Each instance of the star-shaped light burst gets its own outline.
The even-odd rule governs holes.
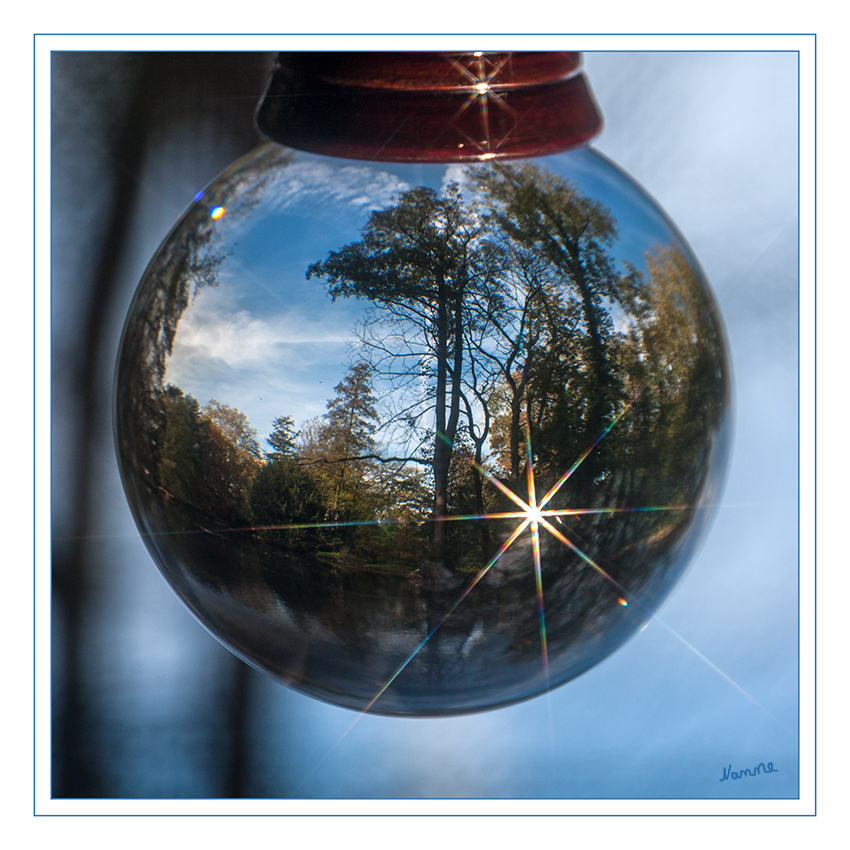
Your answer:
[[[517,511],[479,515],[446,517],[443,521],[486,520],[516,519],[517,525],[495,555],[476,575],[464,591],[430,632],[409,655],[364,708],[363,713],[368,712],[377,701],[490,570],[513,544],[529,529],[531,538],[543,669],[548,682],[549,672],[540,541],[541,527],[566,546],[621,592],[617,602],[626,607],[632,598],[653,617],[653,612],[648,609],[590,557],[582,551],[550,521],[559,517],[587,514],[608,514],[622,512],[672,510],[684,510],[685,506],[630,508],[613,507],[589,509],[576,508],[552,509],[547,507],[566,482],[596,447],[631,407],[635,399],[631,400],[578,459],[538,501],[534,473],[533,453],[530,438],[526,438],[527,459],[526,466],[528,497],[524,499],[479,464],[474,464],[484,478],[518,506]]]
[[[548,657],[540,545],[540,529],[542,528],[567,547],[620,592],[616,602],[625,607],[635,604],[683,644],[686,648],[777,723],[786,728],[781,722],[733,679],[665,622],[633,592],[628,591],[587,554],[582,551],[561,531],[549,521],[564,516],[652,511],[677,511],[693,509],[690,505],[671,505],[665,506],[550,509],[546,507],[581,464],[632,406],[638,396],[635,396],[544,496],[538,500],[535,486],[533,456],[530,439],[526,438],[528,499],[522,498],[477,462],[476,467],[485,478],[517,505],[519,511],[489,514],[482,516],[459,516],[445,517],[447,521],[510,519],[517,519],[517,525],[495,555],[476,575],[464,591],[430,632],[405,659],[358,715],[358,719],[367,713],[395,680],[504,554],[528,529],[531,536],[539,622],[542,662],[548,680]]]
[[[493,159],[500,147],[505,143],[515,124],[515,111],[509,106],[505,93],[494,89],[499,77],[510,63],[510,54],[485,54],[480,51],[460,57],[448,56],[452,66],[461,76],[465,88],[469,88],[470,94],[450,122],[469,142],[460,144],[479,149],[478,158],[482,160]],[[480,118],[480,138],[472,138],[457,122],[470,108],[477,105]],[[491,105],[500,112],[503,119],[497,133],[490,119]]]

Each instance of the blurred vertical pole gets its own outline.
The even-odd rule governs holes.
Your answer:
[[[80,297],[87,301],[70,383],[64,390],[74,397],[77,407],[77,429],[71,451],[69,479],[75,491],[69,495],[71,538],[54,545],[53,572],[54,604],[59,603],[64,616],[63,657],[63,698],[60,718],[54,721],[53,764],[53,794],[60,797],[99,797],[106,793],[96,750],[90,746],[90,698],[84,686],[84,620],[95,578],[87,553],[87,541],[93,525],[93,453],[98,421],[109,401],[103,395],[109,391],[96,380],[111,297],[116,287],[117,269],[127,237],[145,153],[153,98],[145,91],[146,75],[143,71],[131,81],[124,112],[119,119],[120,130],[108,150],[120,167],[115,170],[108,203],[107,226],[99,241],[99,258],[87,287],[80,285]],[[53,57],[53,74],[57,73],[57,56]],[[54,114],[61,105],[53,103]]]
[[[128,71],[114,79],[105,78],[110,104],[121,103],[117,110],[104,106],[104,92],[93,90],[84,94],[101,103],[103,143],[104,223],[98,234],[81,234],[94,258],[89,279],[74,281],[79,320],[71,352],[66,344],[65,381],[52,392],[63,394],[65,407],[74,410],[75,428],[69,441],[54,440],[54,465],[57,450],[65,451],[66,492],[53,491],[54,509],[61,500],[64,511],[64,537],[53,544],[54,635],[61,659],[54,672],[53,791],[54,797],[114,797],[95,732],[98,694],[93,685],[98,664],[87,647],[87,634],[102,585],[102,567],[87,544],[96,522],[96,444],[111,413],[111,383],[103,380],[105,360],[111,362],[115,354],[105,345],[120,286],[120,267],[131,242],[145,166],[158,133],[178,129],[191,134],[193,124],[216,124],[218,151],[228,149],[229,160],[215,164],[207,179],[258,141],[251,120],[270,62],[267,54],[142,53],[125,55],[116,66],[114,53],[108,56],[113,65]],[[222,684],[219,714],[227,719],[227,733],[216,762],[221,775],[208,784],[221,788],[224,796],[244,796],[247,779],[246,731],[250,721],[247,695],[251,672],[235,659],[226,668],[231,680]],[[51,176],[55,183],[68,163],[55,155],[57,116],[64,108],[55,96],[57,77],[67,72],[73,59],[104,64],[103,54],[53,54],[54,153]],[[58,209],[54,200],[53,216],[75,216],[77,209]],[[54,268],[63,261],[54,251]],[[54,314],[54,325],[63,320]]]

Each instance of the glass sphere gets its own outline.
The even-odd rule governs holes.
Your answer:
[[[657,206],[622,172],[588,147],[531,161],[392,165],[322,157],[268,143],[236,163],[197,196],[148,267],[126,320],[116,378],[116,435],[121,471],[129,503],[150,552],[170,584],[209,631],[245,661],[303,693],[352,709],[399,715],[439,715],[481,710],[522,700],[574,678],[605,658],[647,622],[682,575],[716,503],[730,447],[729,369],[722,325],[710,291],[685,242]]]

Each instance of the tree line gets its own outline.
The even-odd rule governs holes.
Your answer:
[[[684,250],[675,244],[655,246],[646,256],[646,270],[614,260],[618,224],[604,204],[585,196],[575,185],[532,164],[468,169],[465,185],[451,184],[441,191],[418,186],[400,195],[392,205],[372,212],[358,239],[308,266],[306,274],[324,285],[332,299],[355,298],[365,303],[365,317],[357,328],[358,356],[336,388],[323,417],[298,425],[284,412],[274,421],[265,452],[243,413],[213,400],[204,407],[174,386],[162,387],[163,370],[157,361],[147,405],[155,434],[149,464],[161,489],[175,502],[204,513],[222,527],[252,527],[274,545],[305,548],[345,564],[421,559],[424,551],[434,560],[456,567],[466,556],[478,563],[498,544],[489,523],[450,522],[452,516],[481,516],[503,509],[503,497],[486,483],[485,469],[525,496],[526,443],[533,448],[536,477],[545,491],[590,447],[628,404],[629,412],[581,464],[552,505],[589,507],[625,491],[633,502],[688,502],[702,484],[687,473],[699,466],[724,405],[722,341],[709,298]],[[208,286],[221,260],[195,259],[200,282]],[[177,323],[166,308],[172,337]]]

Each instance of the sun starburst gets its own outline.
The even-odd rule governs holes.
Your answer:
[[[649,619],[657,622],[702,661],[735,688],[741,694],[779,723],[776,718],[736,682],[666,623],[633,591],[625,587],[554,524],[553,520],[560,524],[562,517],[578,517],[589,514],[606,515],[621,513],[694,510],[693,505],[673,505],[636,507],[612,506],[601,508],[569,508],[555,509],[547,507],[581,465],[635,403],[636,395],[612,420],[599,436],[541,498],[537,497],[533,452],[530,438],[526,437],[526,477],[528,494],[526,500],[480,464],[467,457],[487,481],[517,506],[516,511],[489,514],[445,517],[442,521],[476,520],[481,521],[514,519],[518,523],[490,561],[480,569],[462,593],[428,634],[403,661],[363,709],[359,716],[367,713],[487,574],[527,530],[531,537],[532,569],[535,581],[542,669],[549,685],[549,664],[540,537],[542,528],[609,583],[617,592],[616,603],[625,609],[635,605]],[[443,436],[453,450],[462,455],[461,451]]]
[[[541,528],[570,550],[618,590],[618,603],[626,608],[630,599],[654,617],[652,612],[553,524],[552,520],[561,521],[561,517],[651,510],[656,511],[683,510],[686,506],[665,506],[637,508],[612,507],[600,508],[553,508],[547,507],[585,460],[632,406],[634,398],[618,414],[599,436],[559,478],[553,486],[538,500],[535,476],[534,455],[530,437],[526,437],[526,471],[527,497],[523,497],[479,463],[467,457],[486,481],[516,505],[517,510],[479,515],[449,516],[436,521],[471,521],[516,520],[516,526],[490,561],[482,567],[436,625],[402,662],[363,709],[363,714],[368,712],[480,582],[514,544],[528,531],[531,543],[532,561],[531,567],[535,582],[538,625],[542,667],[548,686],[549,680],[549,661],[541,548]],[[464,455],[445,435],[439,435],[457,454]]]

